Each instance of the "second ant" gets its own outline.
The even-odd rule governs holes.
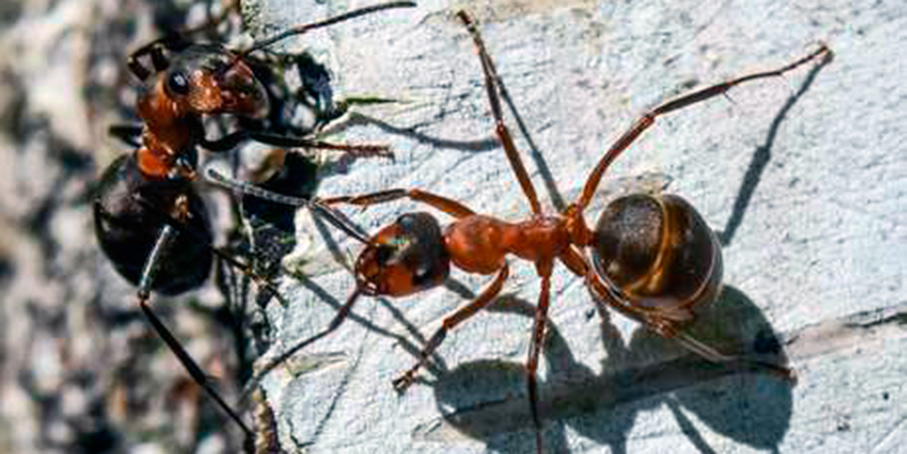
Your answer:
[[[230,151],[247,139],[282,148],[307,148],[330,149],[366,155],[389,155],[385,146],[334,144],[309,138],[240,128],[217,139],[206,138],[204,119],[224,115],[260,119],[269,113],[269,96],[250,66],[251,54],[288,37],[382,10],[416,6],[411,1],[397,1],[358,9],[320,21],[298,26],[259,41],[243,51],[230,50],[218,43],[185,43],[181,36],[171,35],[145,45],[130,55],[127,67],[144,83],[136,107],[143,124],[139,127],[113,127],[110,132],[136,145],[133,152],[122,156],[108,166],[97,185],[93,205],[96,236],[102,250],[120,275],[137,287],[138,305],[144,315],[192,377],[245,434],[249,442],[255,435],[241,417],[221,396],[210,379],[155,313],[149,303],[152,291],[167,295],[178,294],[199,286],[207,279],[215,256],[248,275],[272,294],[278,294],[266,279],[252,271],[251,267],[212,245],[213,235],[205,204],[196,189],[199,148],[214,152]],[[154,70],[146,67],[140,60],[147,56]]]

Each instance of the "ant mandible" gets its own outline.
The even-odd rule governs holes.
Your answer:
[[[112,134],[123,136],[142,136],[135,151],[119,158],[109,165],[100,179],[93,205],[96,236],[102,250],[119,274],[138,287],[138,304],[147,319],[194,379],[252,440],[253,433],[238,414],[220,396],[204,373],[150,307],[149,300],[152,290],[169,296],[200,286],[208,277],[214,254],[246,273],[274,294],[275,290],[246,265],[212,245],[212,232],[203,200],[193,189],[199,147],[215,152],[230,150],[246,139],[280,147],[322,148],[377,154],[388,154],[385,146],[332,144],[309,139],[240,129],[215,140],[206,139],[202,115],[230,114],[259,120],[268,113],[269,101],[265,89],[244,60],[249,54],[286,38],[384,9],[416,6],[412,1],[398,1],[374,5],[308,24],[301,25],[256,42],[246,51],[233,51],[217,43],[182,45],[171,35],[143,46],[129,56],[128,67],[144,84],[144,93],[138,98],[137,111],[144,124],[141,128],[112,128]],[[149,70],[139,60],[147,54],[155,70]],[[175,53],[171,62],[165,55],[164,50]]]
[[[449,331],[489,305],[499,293],[510,272],[506,257],[511,254],[533,263],[542,281],[526,368],[529,405],[535,428],[537,451],[542,452],[541,424],[537,407],[536,372],[547,320],[552,270],[557,260],[585,282],[597,304],[618,310],[663,337],[674,339],[683,347],[709,361],[719,363],[740,363],[764,369],[793,382],[796,374],[788,367],[721,353],[681,329],[695,318],[694,308],[714,300],[721,291],[722,255],[716,236],[693,206],[677,195],[638,193],[620,197],[609,204],[592,230],[587,226],[583,213],[591,201],[609,165],[661,116],[722,94],[742,83],[781,75],[811,61],[828,62],[834,53],[823,44],[819,49],[781,68],[747,75],[677,97],[643,114],[605,153],[587,179],[580,197],[559,214],[545,214],[502,116],[499,77],[472,17],[463,10],[456,14],[470,32],[483,69],[484,81],[497,135],[532,211],[531,217],[516,224],[475,212],[458,201],[417,189],[392,189],[356,196],[339,196],[315,200],[326,206],[348,204],[363,207],[405,198],[432,206],[456,219],[444,229],[429,213],[406,213],[371,237],[353,234],[365,247],[355,262],[356,287],[325,331],[298,343],[263,366],[253,382],[307,345],[335,330],[343,321],[360,295],[401,297],[436,287],[448,278],[451,264],[467,272],[495,276],[474,300],[443,319],[442,326],[429,338],[416,364],[392,382],[397,391],[406,389]],[[582,250],[591,248],[591,263]]]

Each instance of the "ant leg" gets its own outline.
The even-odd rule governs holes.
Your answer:
[[[673,339],[686,349],[713,363],[726,364],[744,364],[766,370],[792,382],[796,380],[796,373],[790,368],[764,361],[744,359],[738,356],[724,354],[708,346],[689,334],[677,329],[676,325],[683,321],[689,320],[691,315],[687,310],[670,312],[664,311],[645,311],[634,306],[618,288],[595,272],[579,251],[571,247],[559,258],[576,275],[584,278],[587,286],[597,298],[593,298],[597,304],[607,304],[627,316],[640,322],[646,327],[664,337]]]
[[[494,280],[482,291],[480,295],[467,305],[458,309],[454,314],[444,318],[442,325],[432,336],[420,353],[419,361],[401,376],[393,380],[393,386],[398,391],[402,391],[412,384],[418,371],[427,361],[444,339],[448,331],[486,307],[500,292],[509,274],[509,268],[506,264],[500,270]]]
[[[154,246],[146,260],[139,284],[138,295],[138,303],[144,314],[157,333],[162,338],[196,383],[204,389],[208,394],[246,434],[247,438],[252,438],[254,434],[237,413],[227,404],[214,387],[204,372],[186,351],[170,331],[154,313],[148,302],[153,281],[161,262],[162,255],[168,252],[177,231],[168,225],[163,227]]]
[[[172,33],[148,43],[133,51],[127,58],[127,66],[130,70],[140,81],[144,82],[153,73],[138,60],[141,56],[149,55],[154,67],[154,72],[159,72],[164,70],[169,66],[169,62],[162,52],[166,50],[176,51],[188,47],[189,43],[183,39],[182,34],[178,33]]]
[[[355,156],[366,156],[393,157],[393,152],[385,145],[371,145],[339,144],[297,137],[241,130],[232,133],[213,141],[203,138],[200,143],[202,147],[211,151],[218,152],[231,150],[245,140],[252,140],[269,145],[287,148],[307,148],[343,151]]]
[[[505,150],[506,155],[515,173],[519,183],[529,202],[533,213],[537,214],[541,213],[541,208],[537,194],[521,159],[508,129],[503,120],[500,98],[497,91],[497,84],[498,76],[493,62],[485,47],[484,43],[478,30],[469,14],[462,10],[456,13],[472,35],[474,45],[481,61],[485,78],[485,84],[490,106],[495,123],[495,131]]]
[[[134,195],[135,199],[152,213],[157,214],[162,222],[166,224],[165,228],[179,233],[188,235],[193,237],[221,259],[228,263],[245,275],[251,278],[258,287],[266,290],[273,296],[278,299],[284,307],[288,304],[275,287],[269,282],[267,278],[254,272],[251,266],[236,259],[233,255],[226,251],[211,244],[207,238],[175,219],[169,214],[163,212],[140,195]],[[99,204],[95,204],[96,209],[100,211],[103,216],[110,217],[106,210]]]
[[[796,371],[791,368],[765,361],[746,359],[731,355],[726,355],[703,343],[694,337],[685,332],[679,331],[674,331],[663,335],[676,341],[682,346],[688,350],[711,362],[721,364],[744,364],[760,369],[766,370],[791,383],[796,383],[797,379]]]
[[[601,300],[605,301],[618,311],[631,318],[645,324],[646,320],[643,314],[632,306],[620,293],[618,289],[609,283],[607,284],[597,275],[584,256],[576,247],[571,245],[562,254],[559,258],[564,265],[572,272],[576,275],[585,279],[586,285],[592,290],[593,294],[599,296]],[[598,298],[595,302],[599,303]]]
[[[156,52],[160,52],[160,48],[154,46],[146,48],[143,48],[130,55],[127,60],[127,67],[141,82],[145,82],[152,73],[152,71],[146,68],[138,59],[141,55],[151,52],[151,49],[156,49]]]
[[[115,125],[111,125],[108,129],[108,134],[122,141],[127,144],[137,148],[141,146],[140,141],[136,139],[142,136],[143,128],[141,125],[125,124],[117,124]]]
[[[550,282],[550,270],[541,276],[541,289],[538,305],[536,309],[533,336],[526,368],[527,384],[530,403],[530,409],[535,428],[536,436],[537,452],[541,454],[543,450],[542,427],[538,410],[537,379],[536,375],[539,357],[542,347],[547,321],[547,313],[549,304]]]
[[[374,204],[384,203],[404,198],[427,204],[444,212],[456,218],[461,218],[473,215],[476,213],[459,202],[445,197],[417,189],[391,189],[355,196],[338,196],[319,199],[320,202],[329,205],[342,203],[360,206],[364,208]]]
[[[820,48],[808,55],[778,69],[745,75],[732,80],[695,91],[664,103],[648,112],[635,122],[611,147],[601,159],[588,178],[584,187],[583,193],[574,205],[581,211],[586,207],[591,200],[607,168],[631,143],[654,123],[657,117],[709,99],[725,93],[733,87],[754,80],[779,76],[813,60],[821,58],[818,65],[823,65],[830,61],[833,55],[832,51],[823,43]]]

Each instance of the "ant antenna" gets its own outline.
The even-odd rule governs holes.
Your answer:
[[[239,51],[228,65],[220,69],[221,73],[225,72],[235,65],[245,57],[254,52],[264,48],[291,36],[304,34],[311,30],[328,26],[364,15],[388,9],[412,7],[417,6],[415,2],[409,1],[398,1],[374,5],[354,10],[320,21],[296,26],[272,36],[253,43],[251,47],[243,51]]]
[[[297,207],[307,207],[316,215],[321,217],[331,224],[351,237],[364,244],[369,244],[368,234],[360,227],[355,224],[340,212],[317,199],[309,199],[284,195],[273,192],[246,182],[240,181],[229,177],[209,167],[206,172],[209,181],[216,185],[238,192],[276,203]]]
[[[411,7],[417,6],[415,2],[409,1],[398,1],[374,5],[351,11],[320,21],[296,26],[275,35],[254,43],[252,47],[239,53],[237,56],[241,58],[257,50],[261,49],[293,35],[298,35],[306,33],[311,30],[331,25],[382,10],[389,9]]]

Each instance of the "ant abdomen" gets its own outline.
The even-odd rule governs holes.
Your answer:
[[[201,198],[193,190],[189,181],[182,179],[148,180],[141,175],[132,153],[120,157],[107,168],[98,184],[94,206],[95,232],[101,248],[119,273],[134,285],[138,286],[146,262],[163,228],[169,223],[181,223],[182,227],[177,232],[169,249],[180,253],[169,254],[167,264],[159,268],[152,282],[151,289],[169,295],[175,295],[200,286],[208,277],[212,261],[212,253],[209,246],[213,240],[209,221]],[[160,211],[161,207],[173,207],[184,214]]]
[[[722,277],[722,260],[720,246],[715,235],[695,209],[683,199],[675,195],[632,194],[615,200],[609,204],[596,225],[593,247],[594,263],[597,271],[619,287],[633,303],[643,309],[648,308],[666,311],[665,315],[674,314],[678,322],[693,317],[687,309],[698,303],[707,302],[717,296]]]
[[[370,245],[360,254],[356,264],[356,273],[362,287],[367,293],[394,296],[404,296],[439,285],[448,277],[450,269],[450,259],[444,244],[442,231],[436,219],[428,213],[420,212],[401,215],[394,223],[382,229],[374,236]]]

